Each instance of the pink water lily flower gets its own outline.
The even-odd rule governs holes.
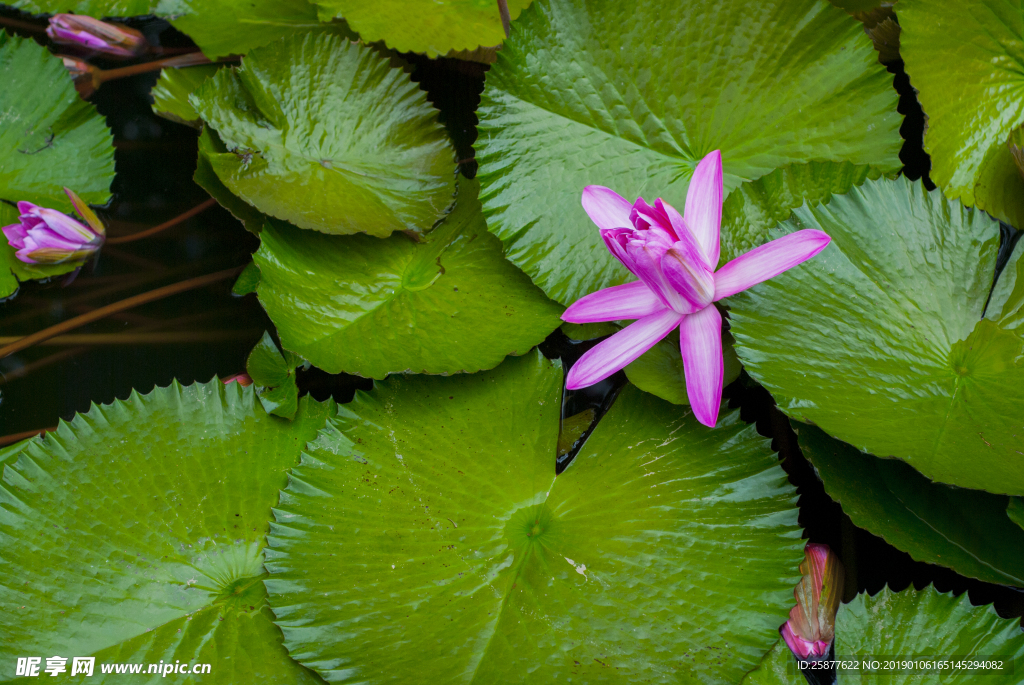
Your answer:
[[[129,57],[137,55],[146,50],[148,46],[146,40],[140,32],[129,27],[108,23],[88,16],[69,14],[57,14],[50,18],[46,33],[55,43],[77,46],[98,52],[123,57]]]
[[[683,215],[659,198],[651,207],[641,197],[633,204],[605,186],[587,186],[582,195],[583,208],[598,227],[608,249],[640,280],[602,290],[583,297],[567,309],[561,318],[571,324],[636,319],[633,323],[585,353],[571,369],[567,378],[567,389],[577,389],[597,383],[635,360],[678,326],[687,393],[695,416],[702,424],[713,427],[717,420],[723,387],[722,318],[714,303],[773,277],[820,253],[830,242],[829,236],[820,230],[800,230],[760,246],[718,269],[723,193],[721,153],[715,150],[700,161],[689,184]]]
[[[93,211],[72,190],[64,189],[76,210],[85,220],[87,225],[56,210],[38,206],[29,202],[18,202],[19,223],[1,228],[10,245],[16,249],[16,256],[20,261],[31,264],[55,264],[68,262],[83,261],[100,249],[105,240],[105,228]]]

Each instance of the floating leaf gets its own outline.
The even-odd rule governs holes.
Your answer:
[[[15,7],[34,14],[51,14],[65,12],[69,13],[87,15],[98,18],[113,17],[130,17],[150,14],[154,12],[155,0],[13,0],[10,4]]]
[[[0,76],[5,86],[0,93],[0,109],[4,122],[0,129],[0,199],[10,204],[23,200],[69,213],[72,208],[62,188],[69,187],[90,204],[105,204],[109,198],[114,172],[112,137],[103,120],[93,106],[79,97],[61,61],[33,41],[0,33]],[[79,264],[29,265],[18,260],[4,238],[0,235],[0,298],[8,297],[17,290],[18,282],[69,273]],[[10,205],[0,208],[0,226],[17,222],[17,211]]]
[[[628,380],[641,389],[674,404],[689,405],[689,400],[686,392],[685,377],[680,347],[678,331],[674,331],[624,369]],[[724,385],[728,385],[739,377],[742,367],[733,348],[733,341],[730,334],[723,334]]]
[[[258,236],[268,218],[254,207],[232,193],[217,176],[210,162],[210,156],[225,153],[226,148],[216,135],[205,127],[199,138],[198,147],[197,165],[193,180],[244,225],[244,229]]]
[[[1024,528],[1024,500],[1020,497],[1011,497],[1008,502],[1006,511],[1007,515],[1014,523],[1023,528]]]
[[[201,65],[191,67],[162,69],[158,80],[151,92],[154,113],[170,120],[198,128],[201,127],[201,118],[189,101],[189,95],[199,88],[205,81],[223,67],[219,65]]]
[[[1014,408],[1024,404],[1024,341],[1014,332],[981,317],[992,285],[999,238],[999,224],[978,211],[968,210],[902,178],[895,181],[870,181],[825,205],[800,208],[781,228],[784,233],[804,228],[824,229],[833,242],[815,259],[729,299],[735,348],[748,373],[771,391],[780,409],[795,419],[816,425],[835,437],[873,455],[904,459],[927,477],[945,483],[1006,494],[1024,493],[1024,455],[1020,453],[1022,420]]]
[[[260,273],[258,268],[254,262],[249,262],[238,277],[232,288],[232,295],[240,297],[251,293],[255,293],[260,279]]]
[[[566,322],[560,326],[562,331],[570,340],[583,341],[609,336],[621,330],[621,327],[612,322],[601,322],[581,324],[570,323]]]
[[[272,505],[304,446],[324,424],[334,405],[304,398],[294,422],[268,417],[250,389],[235,383],[226,386],[216,380],[183,388],[176,384],[89,411],[6,459],[0,494],[0,557],[5,571],[0,581],[2,659],[12,670],[17,656],[36,655],[95,656],[98,662],[212,662],[216,682],[318,683],[318,677],[288,658],[266,602],[262,553]]]
[[[401,52],[419,52],[434,57],[453,51],[471,50],[500,45],[505,38],[498,3],[491,0],[435,0],[428,3],[406,0],[319,0],[321,20],[344,17],[355,31],[367,42],[384,41],[387,46]],[[510,20],[515,20],[524,8],[530,4],[530,0],[507,0]]]
[[[269,215],[303,227],[334,234],[366,233],[383,238],[395,231],[423,232],[441,217],[453,198],[455,165],[452,148],[425,95],[401,69],[395,68],[370,48],[328,35],[286,38],[250,52],[239,69],[223,69],[189,98],[192,104],[225,144],[227,152],[208,151],[207,158],[217,176],[232,193]]]
[[[332,681],[368,683],[397,682],[496,683],[518,681],[528,672],[530,682],[597,682],[609,677],[622,682],[736,682],[774,642],[789,605],[802,550],[792,488],[765,441],[731,411],[713,431],[699,425],[688,413],[627,386],[568,469],[556,478],[554,456],[558,436],[563,371],[536,353],[509,360],[491,372],[453,377],[395,376],[356,397],[308,449],[283,493],[269,541],[267,587],[290,654]]]
[[[697,162],[714,148],[722,151],[727,191],[781,167],[815,161],[830,161],[872,166],[874,175],[900,169],[897,100],[891,77],[879,63],[861,24],[842,11],[818,0],[775,0],[753,3],[737,0],[626,4],[609,0],[539,0],[524,12],[488,75],[481,105],[478,148],[482,200],[490,229],[503,241],[509,258],[554,299],[566,305],[589,293],[630,279],[628,272],[610,255],[580,204],[581,189],[590,184],[606,185],[631,200],[641,194],[651,201],[660,196],[682,211],[690,177]]]
[[[1016,671],[1024,654],[1024,639],[1016,619],[1002,619],[992,606],[972,606],[966,592],[959,597],[938,592],[930,586],[919,592],[912,587],[897,593],[885,588],[874,596],[860,594],[850,603],[841,606],[836,621],[835,656],[837,660],[855,661],[859,668],[837,671],[837,685],[869,684],[902,685],[930,685],[935,683],[983,681],[992,685],[1017,685],[1021,678]],[[760,665],[743,679],[743,685],[806,685],[807,681],[797,669],[795,659],[781,639]],[[950,669],[917,671],[893,669],[885,666],[872,673],[860,665],[875,660],[912,660],[916,657],[930,660],[951,658],[984,661],[1002,661],[1002,670]]]
[[[916,560],[948,567],[960,574],[992,583],[1024,587],[1024,532],[1007,517],[1008,497],[979,491],[956,488],[931,482],[902,461],[876,458],[830,437],[813,426],[799,426],[799,443],[804,454],[814,465],[830,497],[839,503],[855,525],[881,537]]]
[[[303,362],[287,351],[283,355],[267,331],[251,352],[247,360],[246,369],[247,373],[257,387],[257,394],[264,408],[268,413],[288,419],[293,419],[298,406],[298,390],[295,377],[295,368]]]
[[[462,179],[456,209],[418,244],[402,233],[383,240],[366,236],[329,236],[270,221],[261,233],[261,247],[253,257],[261,272],[258,297],[275,324],[283,346],[330,373],[345,372],[379,379],[393,372],[444,373],[474,372],[496,366],[507,355],[523,354],[558,327],[562,308],[546,298],[524,275],[502,257],[500,242],[487,232],[476,197],[477,183]]]
[[[357,39],[344,22],[320,23],[316,6],[306,0],[160,0],[156,11],[159,15],[171,18],[173,25],[192,39],[211,60],[231,55],[241,55],[285,37],[302,37],[306,35],[327,33],[351,39]]]
[[[931,157],[930,177],[951,198],[981,208],[1017,227],[1024,228],[1024,183],[1006,143],[1012,131],[1024,122],[1024,74],[1019,66],[1024,60],[1024,9],[1018,4],[998,0],[901,0],[896,7],[901,28],[901,51],[906,68],[928,120],[923,146]]]

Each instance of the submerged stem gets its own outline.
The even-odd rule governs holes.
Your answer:
[[[0,348],[0,359],[49,339],[106,317],[114,313],[190,290],[206,286],[235,276],[241,272],[244,267],[236,267],[175,283],[101,307],[22,338],[17,341]]]
[[[111,237],[106,240],[106,244],[122,244],[149,237],[174,226],[200,213],[206,209],[216,204],[216,200],[210,197],[209,199],[169,220],[152,228],[123,236]]]

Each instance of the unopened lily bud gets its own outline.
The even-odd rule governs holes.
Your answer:
[[[19,202],[17,206],[20,214],[19,223],[3,227],[3,232],[11,246],[16,249],[16,258],[25,263],[57,264],[71,262],[82,262],[98,251],[105,241],[105,228],[89,207],[72,191],[65,189],[74,207],[87,223],[83,223],[56,210],[38,206],[28,202]]]
[[[1024,177],[1024,125],[1014,130],[1009,137],[1008,142],[1008,146],[1022,177]]]
[[[805,549],[805,559],[800,566],[803,577],[794,592],[797,605],[791,609],[789,620],[779,629],[786,643],[797,658],[806,661],[820,660],[827,657],[833,640],[835,619],[843,593],[844,570],[838,558],[827,545],[809,543]]]
[[[235,382],[244,387],[249,386],[253,384],[253,379],[247,374],[244,373],[231,376],[222,380],[225,385]]]
[[[58,14],[51,17],[46,33],[57,44],[74,45],[97,52],[123,57],[135,56],[146,50],[148,46],[144,37],[139,31],[123,26],[107,23],[84,15]]]
[[[65,67],[73,79],[76,90],[82,98],[87,98],[93,94],[100,84],[99,76],[100,70],[84,61],[75,57],[60,55]]]

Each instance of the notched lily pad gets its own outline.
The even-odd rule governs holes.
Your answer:
[[[627,386],[568,468],[556,478],[554,454],[559,435],[562,370],[537,352],[507,361],[490,372],[450,377],[394,376],[355,397],[307,451],[281,497],[270,539],[268,592],[291,654],[329,680],[343,682],[518,682],[528,672],[531,682],[598,682],[610,677],[623,682],[737,682],[775,641],[790,604],[802,551],[793,490],[765,441],[733,411],[713,431],[700,425],[686,412]]]
[[[879,63],[861,24],[843,11],[819,0],[704,0],[670,3],[623,3],[612,0],[537,0],[523,13],[489,73],[481,102],[477,159],[480,164],[481,197],[490,230],[503,240],[509,259],[527,273],[549,297],[566,305],[593,291],[630,280],[630,275],[609,253],[579,202],[585,185],[605,185],[631,200],[642,194],[650,202],[659,196],[682,211],[692,170],[706,153],[721,149],[727,193],[778,168],[811,164],[809,174],[783,172],[787,191],[777,195],[754,188],[745,205],[751,213],[741,231],[755,234],[734,236],[727,220],[723,259],[745,242],[760,244],[759,237],[775,223],[750,225],[766,216],[777,221],[806,198],[820,199],[824,187],[846,189],[842,176],[892,174],[899,170],[900,122],[892,78]],[[822,173],[821,165],[845,163],[861,170]],[[754,200],[766,200],[767,206],[752,208]]]
[[[321,679],[288,657],[266,601],[262,553],[272,505],[306,442],[316,436],[335,406],[303,398],[293,422],[268,416],[250,388],[213,381],[184,388],[177,384],[90,410],[6,458],[0,494],[0,559],[6,572],[0,582],[0,629],[4,636],[0,657],[12,669],[17,657],[29,655],[95,656],[98,662],[173,663],[177,661],[212,663],[217,682],[319,683]],[[151,674],[144,682],[166,682]],[[97,663],[94,677],[104,680]]]
[[[503,258],[499,241],[487,232],[476,196],[477,182],[463,179],[454,211],[417,243],[402,233],[383,240],[366,236],[328,236],[270,220],[261,232],[261,247],[253,257],[261,272],[258,297],[275,325],[283,346],[329,373],[345,372],[378,379],[395,372],[451,374],[493,368],[507,355],[523,354],[542,341],[560,324],[561,307],[547,299],[524,274]]]
[[[833,241],[816,259],[727,300],[737,352],[747,371],[771,391],[781,410],[798,420],[816,424],[831,435],[873,455],[903,459],[933,481],[1004,494],[1024,494],[1024,458],[1021,439],[1024,421],[1015,408],[1024,405],[1024,342],[1015,330],[982,317],[992,285],[999,240],[999,224],[980,212],[967,209],[902,178],[895,181],[869,181],[824,205],[802,207],[778,229],[783,233],[805,228],[823,229]]]

